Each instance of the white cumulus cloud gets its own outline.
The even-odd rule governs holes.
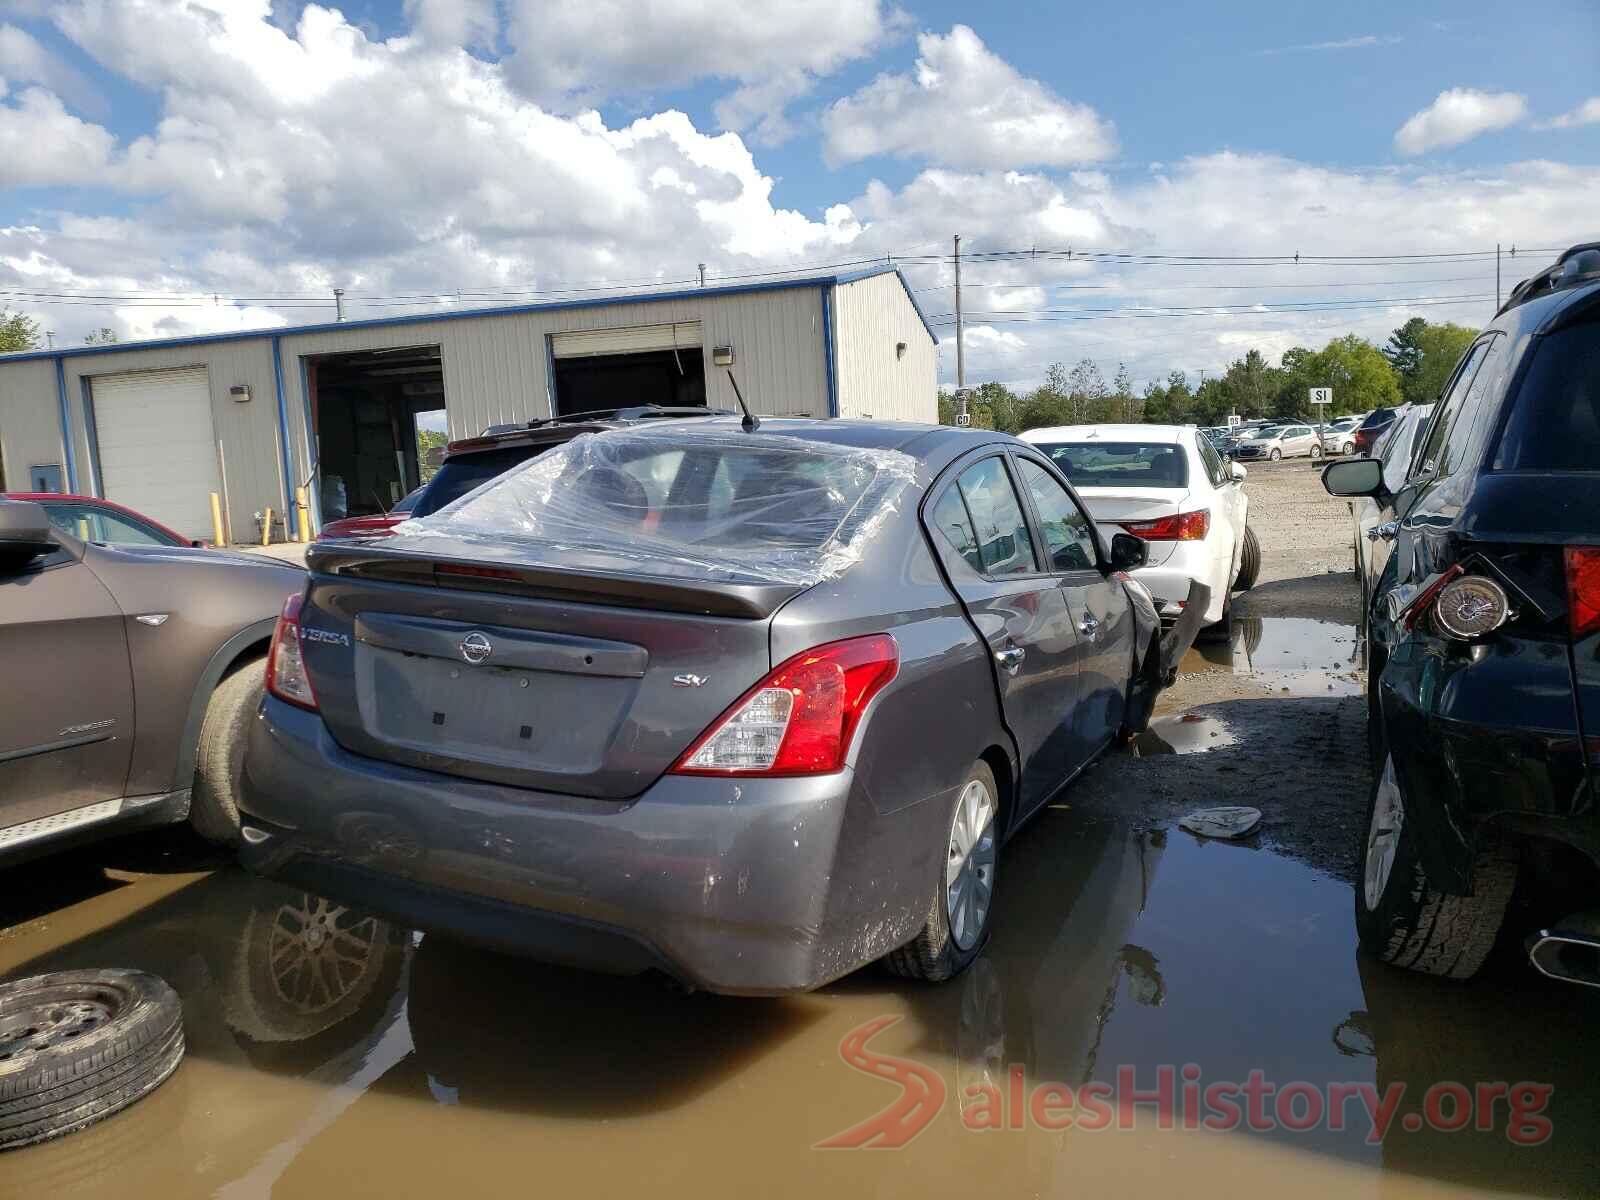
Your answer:
[[[1492,93],[1469,88],[1453,88],[1440,93],[1433,103],[1411,116],[1394,135],[1396,150],[1407,155],[1417,155],[1435,149],[1459,145],[1484,133],[1503,129],[1520,122],[1527,116],[1528,108],[1525,96],[1511,92]]]
[[[1071,165],[1107,159],[1117,149],[1113,127],[1089,106],[1064,100],[1042,83],[1024,76],[987,48],[972,28],[956,24],[948,35],[925,33],[918,37],[918,58],[911,73],[881,75],[860,90],[830,106],[823,115],[824,149],[830,163],[846,163],[881,155],[919,159],[962,168],[992,168]]]
[[[1562,129],[1600,123],[1600,95],[1588,99],[1570,111],[1539,123],[1534,127],[1541,130]]]

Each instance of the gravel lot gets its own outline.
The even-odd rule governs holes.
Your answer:
[[[1062,798],[1087,814],[1130,817],[1151,827],[1170,827],[1186,812],[1200,807],[1246,803],[1264,812],[1257,841],[1345,881],[1353,881],[1369,783],[1365,746],[1364,684],[1354,632],[1360,600],[1351,567],[1350,517],[1345,504],[1322,491],[1319,465],[1301,460],[1249,467],[1250,522],[1263,546],[1263,567],[1256,588],[1236,596],[1234,641],[1226,647],[1199,646],[1186,658],[1177,684],[1163,695],[1151,733],[1131,755],[1117,754],[1102,760]]]

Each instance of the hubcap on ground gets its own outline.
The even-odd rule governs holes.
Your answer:
[[[1385,890],[1393,867],[1404,822],[1404,807],[1391,756],[1385,759],[1384,770],[1379,782],[1366,848],[1364,868],[1364,895],[1368,911],[1376,908]]]
[[[113,1020],[121,1009],[114,995],[90,990],[74,991],[48,988],[37,998],[18,1005],[0,1014],[0,1064],[10,1065],[33,1056],[51,1046],[77,1038]]]
[[[993,888],[996,856],[994,823],[996,808],[988,789],[979,779],[967,782],[958,801],[952,822],[947,855],[947,913],[952,936],[960,949],[967,950],[976,944],[985,927]]]

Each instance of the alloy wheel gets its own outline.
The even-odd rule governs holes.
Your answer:
[[[335,1006],[368,972],[380,951],[378,921],[306,893],[297,903],[280,905],[270,930],[269,952],[273,984],[283,1001],[296,1011],[309,1015]]]
[[[1378,785],[1367,841],[1364,865],[1364,896],[1368,911],[1375,910],[1387,886],[1394,864],[1405,819],[1404,804],[1395,773],[1392,755],[1386,757],[1383,772]]]
[[[947,913],[951,935],[960,949],[969,950],[978,942],[986,925],[993,890],[997,853],[995,834],[996,805],[987,785],[975,778],[967,783],[956,805],[948,843],[946,883]]]

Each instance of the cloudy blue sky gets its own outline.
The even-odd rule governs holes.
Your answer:
[[[125,339],[323,320],[330,287],[345,287],[353,312],[372,315],[685,280],[702,261],[716,278],[896,255],[934,318],[950,313],[949,235],[964,235],[969,378],[1031,382],[1051,360],[1126,362],[1136,379],[1219,368],[1253,345],[1272,355],[1353,329],[1377,340],[1411,314],[1478,324],[1493,311],[1495,243],[1532,253],[1502,262],[1506,286],[1549,259],[1548,249],[1600,236],[1600,7],[1590,0],[1548,0],[1536,21],[1507,20],[1505,4],[1445,3],[888,3],[883,0],[351,0],[340,8],[279,0],[0,0],[0,305],[36,316],[65,345],[104,325]]]

